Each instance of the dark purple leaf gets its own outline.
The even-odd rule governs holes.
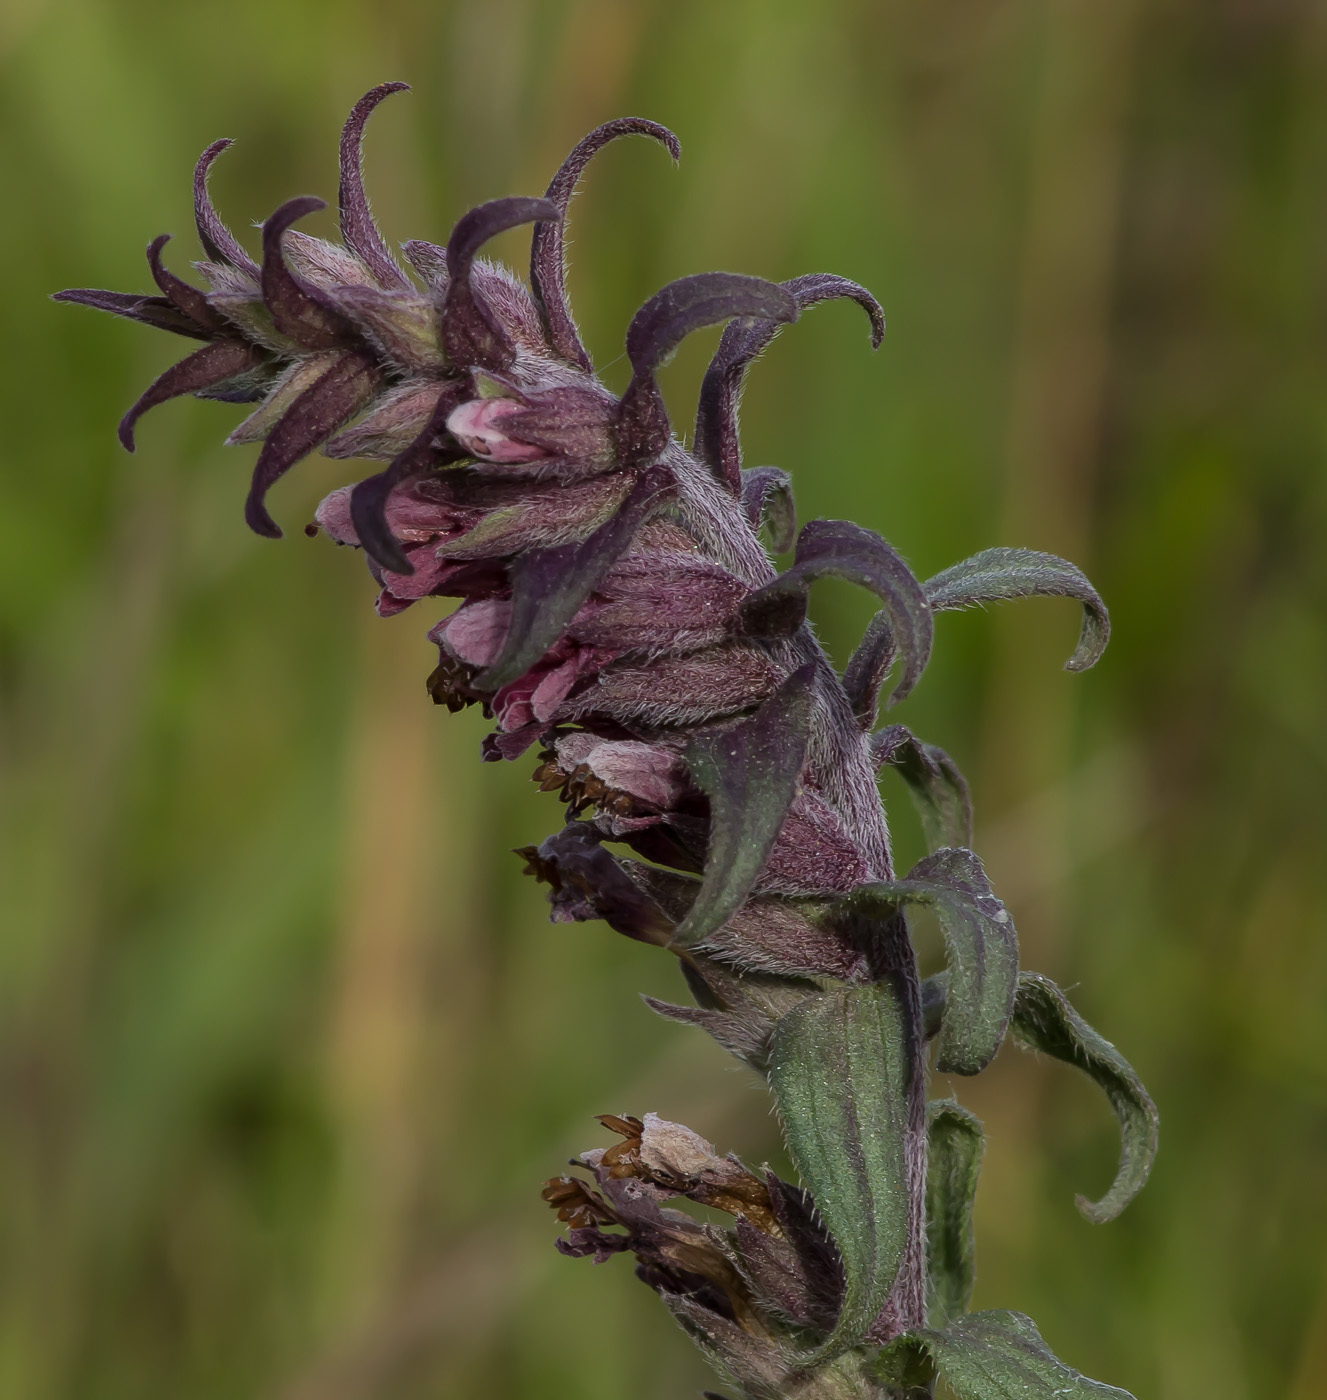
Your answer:
[[[386,521],[385,507],[393,487],[410,476],[434,466],[461,459],[463,455],[447,433],[445,427],[448,416],[469,393],[466,385],[460,383],[444,386],[426,426],[409,446],[383,471],[358,483],[351,494],[350,503],[351,518],[360,543],[367,553],[387,570],[400,575],[413,575],[415,570]]]
[[[1109,638],[1109,617],[1103,601],[1082,572],[1074,564],[1049,554],[1026,549],[1001,547],[985,550],[929,579],[923,586],[934,610],[962,609],[980,603],[1030,596],[1070,597],[1083,603],[1084,612],[1082,628],[1076,649],[1064,669],[1078,672],[1090,668],[1100,658]]]
[[[339,213],[342,238],[346,246],[364,262],[382,287],[389,289],[406,289],[411,285],[398,266],[375,224],[363,186],[361,148],[364,129],[368,118],[380,102],[393,93],[409,90],[409,83],[391,82],[379,85],[368,92],[355,104],[342,132],[340,147]]]
[[[968,784],[954,762],[942,748],[919,741],[904,725],[893,725],[874,735],[871,742],[872,757],[877,767],[888,765],[895,768],[908,786],[919,813],[928,849],[933,852],[941,847],[970,847],[972,843],[973,813]]]
[[[662,469],[644,471],[616,514],[583,542],[521,552],[511,567],[512,613],[509,630],[498,658],[474,680],[477,688],[493,692],[524,674],[559,640],[600,579],[629,545],[641,523],[658,507],[671,487],[671,478]]]
[[[1149,1175],[1158,1146],[1158,1116],[1156,1107],[1135,1071],[1114,1046],[1097,1033],[1079,1016],[1055,983],[1037,973],[1020,973],[1011,1029],[1018,1042],[1081,1069],[1104,1090],[1117,1116],[1121,1137],[1120,1163],[1114,1183],[1102,1199],[1094,1203],[1079,1195],[1076,1201],[1081,1212],[1090,1220],[1099,1224],[1116,1218],[1142,1188]]]
[[[261,273],[262,296],[278,331],[310,350],[345,348],[358,338],[353,324],[329,299],[291,269],[283,257],[282,236],[298,219],[326,207],[325,202],[313,195],[288,200],[271,215],[262,228],[263,258]]]
[[[859,726],[868,731],[876,720],[881,690],[899,655],[898,641],[889,611],[881,610],[870,622],[860,642],[850,658],[842,679],[844,690]]]
[[[168,369],[154,381],[121,420],[117,434],[123,446],[130,452],[135,451],[134,428],[137,420],[149,409],[172,398],[210,388],[259,365],[263,358],[261,351],[238,340],[219,340],[206,345]]]
[[[815,520],[806,524],[798,538],[793,565],[770,584],[750,596],[743,610],[743,619],[749,636],[775,636],[797,629],[803,619],[811,581],[831,574],[849,579],[873,591],[882,599],[893,636],[898,639],[905,666],[892,700],[903,699],[916,684],[929,658],[933,633],[931,608],[921,586],[897,552],[876,533],[847,521]]]
[[[442,334],[444,348],[450,361],[458,367],[479,367],[497,371],[508,368],[515,354],[509,334],[472,286],[470,269],[481,247],[495,235],[526,223],[561,219],[561,211],[550,200],[525,197],[510,197],[486,202],[469,211],[456,223],[447,245],[448,282],[442,310]]]
[[[710,838],[700,891],[675,936],[679,947],[693,948],[723,926],[736,912],[753,889],[798,791],[809,734],[813,664],[795,671],[754,714],[727,727],[702,731],[691,738],[684,753],[694,783],[708,796],[710,805]]]
[[[778,555],[793,550],[796,534],[796,513],[792,490],[792,480],[788,473],[776,467],[767,466],[741,471],[741,501],[744,512],[754,532],[767,526],[771,550]]]
[[[292,465],[313,450],[373,397],[381,383],[381,371],[365,356],[351,352],[340,358],[312,385],[299,396],[267,436],[257,462],[245,508],[245,520],[257,534],[280,539],[282,532],[264,506],[267,491]]]
[[[938,1069],[943,1073],[975,1074],[987,1066],[1001,1045],[1013,1011],[1018,975],[1018,939],[1008,911],[994,895],[977,857],[969,850],[943,848],[922,859],[904,878],[861,886],[840,903],[839,908],[888,919],[909,903],[934,909],[945,940],[948,966],[948,988],[939,1037]]]
[[[575,916],[601,918],[620,934],[658,946],[666,946],[674,923],[652,898],[626,872],[618,860],[602,847],[603,836],[588,822],[572,821],[537,848],[524,848],[516,852],[527,861],[530,872],[552,886],[555,908],[560,895],[574,900]]]
[[[623,461],[637,464],[657,456],[669,442],[670,426],[666,408],[654,377],[656,370],[692,331],[737,317],[757,317],[777,324],[797,320],[798,308],[795,298],[783,288],[757,278],[718,272],[692,275],[667,285],[640,308],[627,331],[626,346],[634,375],[621,401],[618,436]]]
[[[259,268],[236,240],[217,214],[212,204],[208,190],[208,179],[211,166],[219,155],[233,144],[232,139],[224,138],[211,144],[201,155],[196,165],[193,178],[193,189],[195,220],[200,243],[210,259],[230,265],[251,275],[256,281],[259,277]]]
[[[88,306],[194,339],[207,340],[211,335],[166,298],[96,289],[68,289],[52,295],[52,299],[59,302]]]
[[[224,334],[230,329],[229,324],[208,302],[205,292],[188,284],[164,267],[160,254],[172,235],[164,234],[154,240],[147,248],[147,259],[155,282],[162,293],[170,302],[207,332],[214,334]]]
[[[738,432],[738,409],[743,379],[751,363],[766,349],[781,328],[779,320],[743,318],[727,327],[702,382],[695,431],[695,455],[708,464],[736,495],[740,482],[740,446]],[[878,348],[884,333],[884,315],[876,299],[859,284],[831,274],[810,274],[781,283],[802,310],[829,299],[851,298],[864,308],[872,324],[872,348]]]
[[[627,117],[607,122],[590,133],[572,150],[548,186],[545,198],[556,206],[560,221],[538,223],[532,239],[530,281],[550,345],[560,356],[588,372],[593,368],[573,321],[566,296],[565,283],[563,218],[581,175],[594,154],[618,137],[634,134],[649,136],[667,147],[675,162],[680,159],[680,145],[675,135],[665,127],[642,118]]]

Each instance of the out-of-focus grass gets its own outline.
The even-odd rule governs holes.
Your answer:
[[[1163,1149],[1153,1184],[1117,1224],[1086,1226],[1071,1199],[1108,1181],[1114,1129],[1092,1087],[1012,1052],[958,1093],[987,1119],[991,1142],[979,1202],[979,1303],[1030,1311],[1061,1355],[1152,1400],[1314,1400],[1327,1370],[1327,956],[1324,854],[1327,204],[1327,11],[1310,0],[700,2],[689,0],[318,1],[173,7],[140,0],[11,0],[0,17],[4,482],[0,524],[4,864],[0,989],[0,1394],[7,1399],[685,1396],[706,1374],[628,1268],[559,1261],[537,1185],[598,1134],[592,1112],[658,1109],[756,1160],[776,1149],[763,1093],[704,1040],[647,1016],[634,993],[676,990],[671,968],[600,927],[552,928],[509,851],[557,822],[518,766],[478,769],[479,718],[434,713],[422,691],[431,608],[379,623],[361,564],[296,529],[345,467],[309,461],[274,493],[285,543],[251,538],[239,515],[251,450],[217,448],[237,411],[188,402],[157,411],[132,459],[114,445],[115,418],[175,350],[149,331],[46,302],[62,285],[144,286],[141,246],[171,229],[176,266],[190,254],[187,178],[196,152],[221,133],[240,139],[215,176],[220,204],[241,228],[294,192],[332,192],[338,123],[361,90],[391,77],[416,84],[373,119],[370,188],[391,234],[439,239],[470,201],[540,188],[566,148],[597,120],[637,111],[674,125],[686,148],[680,172],[643,142],[604,153],[574,210],[573,289],[589,342],[612,383],[630,311],[670,277],[718,266],[779,278],[825,268],[863,280],[886,304],[891,331],[874,359],[854,308],[815,310],[758,367],[745,404],[747,459],[792,469],[803,515],[849,515],[885,532],[924,574],[996,541],[1049,549],[1081,560],[1112,605],[1117,635],[1097,673],[1064,676],[1073,610],[1047,602],[942,620],[933,670],[901,718],[954,754],[975,781],[982,851],[1021,928],[1028,963],[1057,978],[1141,1069],[1163,1109]],[[871,608],[830,587],[815,603],[822,635],[843,657]],[[684,425],[712,335],[678,355],[666,387]],[[904,860],[919,847],[904,800],[889,786]]]

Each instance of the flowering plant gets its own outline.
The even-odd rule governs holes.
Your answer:
[[[261,444],[244,513],[258,534],[281,535],[265,503],[270,486],[305,454],[382,460],[382,470],[327,497],[309,529],[364,552],[385,616],[432,596],[461,601],[429,634],[440,655],[427,689],[451,711],[478,704],[494,721],[482,757],[515,762],[538,744],[534,780],[565,802],[565,825],[522,858],[547,887],[554,921],[598,920],[677,957],[695,1005],[647,1004],[667,1018],[701,1027],[768,1081],[800,1184],[749,1169],[684,1127],[649,1114],[601,1118],[613,1138],[543,1190],[567,1228],[560,1250],[601,1261],[623,1252],[719,1369],[750,1398],[928,1396],[938,1375],[964,1400],[1124,1395],[1061,1364],[1022,1314],[967,1311],[973,1282],[972,1205],[983,1145],[980,1123],[953,1100],[927,1103],[927,1055],[943,1073],[978,1074],[1007,1037],[1086,1070],[1106,1091],[1123,1131],[1119,1174],[1102,1201],[1078,1203],[1090,1220],[1112,1219],[1144,1184],[1156,1146],[1156,1111],[1136,1075],[1046,978],[1019,969],[1015,928],[972,851],[969,788],[947,754],[877,715],[914,689],[929,659],[935,613],[1016,596],[1067,595],[1083,603],[1083,630],[1067,669],[1091,667],[1108,641],[1107,610],[1081,571],[1061,559],[1024,549],[990,548],[922,583],[880,535],[846,521],[813,520],[797,532],[788,474],[775,467],[742,468],[737,419],[744,374],[781,328],[824,299],[849,298],[864,308],[875,345],[885,330],[879,303],[856,282],[820,273],[777,284],[724,272],[687,276],[656,293],[633,318],[625,340],[633,378],[619,399],[597,380],[564,295],[563,218],[584,166],[606,142],[639,133],[680,154],[672,132],[641,118],[608,122],[576,146],[541,197],[493,199],[462,216],[445,246],[405,242],[409,276],[374,224],[361,182],[360,142],[367,117],[399,84],[381,85],[356,104],[341,138],[340,245],[307,236],[292,226],[322,201],[291,199],[263,223],[261,261],[253,260],[215,213],[206,184],[224,140],[205,150],[193,179],[204,291],[165,267],[163,235],[147,248],[156,294],[77,290],[58,294],[201,342],[146,390],[119,425],[127,449],[144,411],[180,394],[256,405],[228,441]],[[834,672],[805,620],[810,585],[832,573],[873,591],[882,605],[841,677]],[[674,438],[655,372],[691,330],[726,325],[702,386],[691,451]],[[885,765],[898,770],[918,804],[930,853],[903,876],[895,871],[876,778]],[[948,970],[921,981],[905,916],[912,905],[933,909],[943,930]],[[529,285],[478,255],[495,233],[534,225]],[[728,1230],[674,1208],[684,1199],[729,1214]],[[793,561],[777,573],[766,548]]]

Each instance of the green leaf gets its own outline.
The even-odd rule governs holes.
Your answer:
[[[1012,1029],[1018,1042],[1082,1069],[1104,1090],[1117,1116],[1121,1135],[1121,1156],[1115,1181],[1102,1199],[1093,1203],[1081,1195],[1076,1198],[1079,1210],[1092,1222],[1103,1223],[1118,1216],[1145,1184],[1158,1148],[1158,1110],[1134,1070],[1114,1046],[1097,1033],[1078,1015],[1060,989],[1050,980],[1038,974],[1025,972],[1019,975]]]
[[[822,1361],[862,1342],[886,1301],[903,1259],[908,1232],[907,1116],[915,1067],[910,1050],[906,1012],[893,981],[843,988],[810,997],[781,1020],[772,1040],[768,1073],[792,1159],[842,1257],[845,1277],[844,1299],[836,1326],[815,1360]]]
[[[674,935],[675,945],[691,948],[722,926],[744,902],[765,862],[797,792],[809,734],[812,663],[797,670],[753,715],[729,727],[696,733],[684,753],[693,780],[710,801],[710,835],[702,881],[694,902]]]
[[[903,879],[860,886],[841,903],[869,913],[888,914],[909,903],[933,908],[940,923],[946,946],[949,980],[938,1040],[937,1069],[971,1076],[986,1067],[1001,1045],[1012,1013],[1018,973],[1017,934],[1007,910],[994,895],[979,861],[970,850],[943,848],[924,858]]]
[[[975,1275],[973,1209],[984,1144],[980,1121],[952,1099],[928,1104],[928,1159],[926,1183],[928,1274],[927,1318],[937,1325],[964,1315],[969,1307]]]
[[[922,586],[933,610],[956,610],[984,602],[1031,596],[1067,596],[1083,602],[1084,614],[1078,646],[1064,668],[1073,672],[1088,669],[1099,659],[1109,639],[1109,617],[1103,601],[1078,567],[1053,555],[1020,548],[993,548],[981,552],[937,574]]]
[[[883,1383],[925,1396],[928,1373],[942,1376],[959,1400],[1134,1400],[1128,1392],[1087,1378],[1060,1362],[1049,1350],[1031,1319],[1015,1311],[993,1310],[970,1314],[955,1321],[942,1331],[921,1330],[898,1337],[881,1351],[876,1370]]]
[[[958,767],[943,749],[919,740],[903,725],[892,725],[872,736],[871,751],[877,767],[887,764],[897,770],[907,785],[920,817],[928,849],[933,852],[943,847],[970,847],[972,843],[973,815],[969,786]]]

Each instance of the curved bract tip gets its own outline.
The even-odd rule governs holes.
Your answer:
[[[516,196],[489,201],[469,211],[457,222],[446,246],[448,282],[442,313],[443,348],[454,365],[473,366],[500,371],[508,367],[515,355],[507,332],[473,291],[470,276],[473,263],[481,247],[495,235],[526,223],[561,219],[561,214],[555,203],[543,198]]]
[[[667,443],[670,431],[666,410],[654,378],[655,371],[693,330],[735,318],[753,318],[781,325],[796,320],[799,314],[798,301],[783,287],[754,277],[719,272],[691,275],[667,285],[640,308],[628,329],[625,348],[635,373],[622,400],[619,419],[619,449],[627,462],[640,462],[660,452]]]
[[[354,326],[339,309],[287,265],[282,250],[282,236],[297,221],[326,207],[326,202],[315,196],[300,196],[285,202],[262,225],[263,262],[261,269],[262,296],[277,329],[309,350],[323,350],[343,347],[357,338]]]
[[[391,253],[374,222],[363,184],[361,151],[363,134],[369,116],[384,99],[394,93],[409,90],[409,84],[402,82],[387,82],[374,87],[356,102],[342,131],[339,154],[340,164],[339,205],[341,233],[344,243],[367,266],[381,286],[387,289],[405,290],[410,285]]]
[[[751,364],[769,346],[781,327],[773,319],[737,322],[726,329],[702,383],[695,429],[695,452],[736,495],[741,493],[741,457],[738,430],[738,405],[744,375]],[[872,348],[879,348],[885,328],[883,311],[875,297],[860,284],[832,273],[802,275],[781,284],[802,309],[833,299],[852,299],[862,306],[870,321]]]
[[[545,222],[537,227],[532,238],[530,281],[551,346],[563,358],[589,372],[593,367],[572,318],[565,288],[564,235],[562,223]],[[660,142],[677,162],[682,151],[676,134],[660,124],[640,117],[624,117],[602,124],[581,140],[564,161],[547,188],[546,195],[564,216],[582,172],[596,153],[612,141],[626,135],[643,135]]]
[[[205,293],[185,282],[166,268],[162,260],[162,251],[172,236],[168,234],[161,234],[149,244],[146,253],[152,276],[161,293],[179,310],[196,322],[202,330],[214,333],[222,331],[225,327],[224,318],[208,303]]]
[[[221,138],[207,147],[196,164],[193,179],[194,214],[199,240],[210,259],[228,264],[257,278],[259,270],[257,265],[240,245],[220,218],[212,204],[207,184],[210,168],[220,154],[235,143],[229,138]]]

